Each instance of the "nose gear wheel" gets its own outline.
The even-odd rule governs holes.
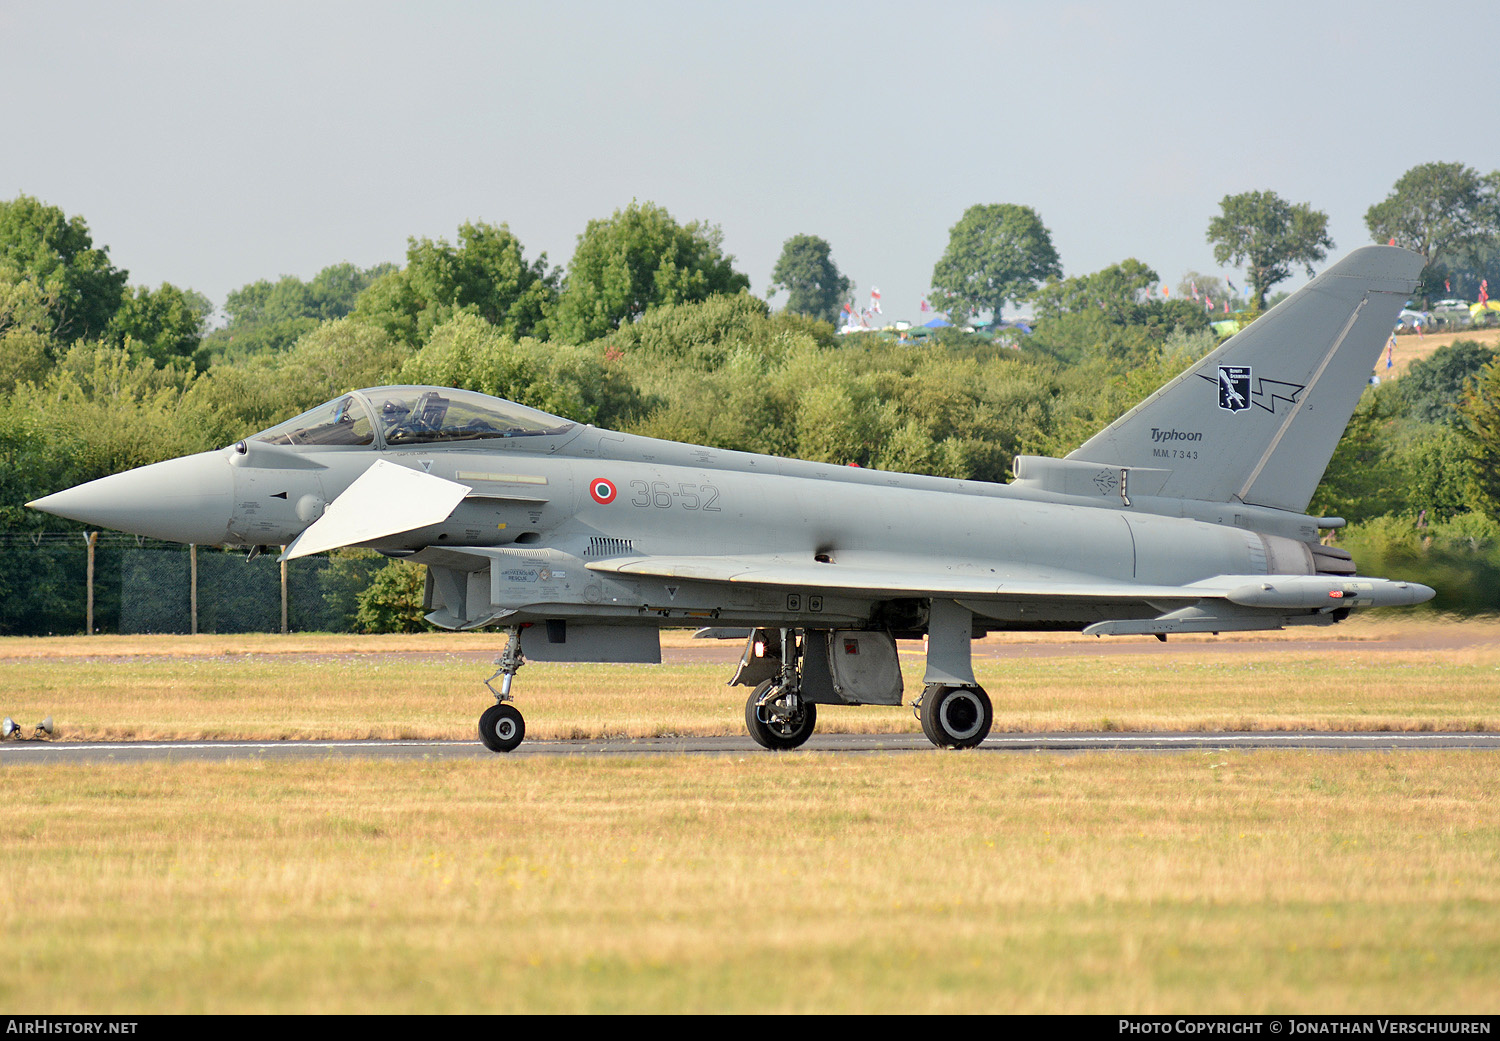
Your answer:
[[[519,746],[525,735],[525,726],[523,716],[513,705],[500,703],[490,707],[481,715],[478,728],[481,741],[490,750],[496,752],[508,752]]]

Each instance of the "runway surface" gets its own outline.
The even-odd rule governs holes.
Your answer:
[[[974,754],[1029,752],[1079,753],[1108,751],[1207,752],[1238,749],[1299,749],[1325,751],[1404,750],[1500,751],[1500,733],[1371,732],[1232,732],[1154,733],[1070,732],[991,735]],[[476,741],[214,741],[77,743],[9,742],[0,747],[0,765],[56,764],[330,758],[435,759],[491,758],[495,756]],[[509,757],[582,756],[769,755],[746,736],[660,738],[605,741],[526,741]],[[944,754],[918,734],[817,734],[795,754]]]

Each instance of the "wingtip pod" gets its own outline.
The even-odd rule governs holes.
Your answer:
[[[1419,583],[1373,578],[1338,579],[1319,576],[1269,576],[1263,581],[1245,584],[1229,591],[1224,598],[1238,605],[1257,608],[1303,609],[1411,606],[1426,602],[1435,596],[1435,590]]]

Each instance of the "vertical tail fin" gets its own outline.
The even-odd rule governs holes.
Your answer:
[[[1112,466],[1171,470],[1160,492],[1161,496],[1212,501],[1239,501],[1299,512],[1306,508],[1388,337],[1426,262],[1421,255],[1392,246],[1370,246],[1355,250],[1070,454],[1066,459]]]

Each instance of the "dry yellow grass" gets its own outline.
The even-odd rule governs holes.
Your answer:
[[[147,656],[196,657],[259,655],[414,653],[419,654],[499,653],[507,642],[503,631],[490,630],[466,633],[442,632],[378,635],[310,633],[276,634],[265,633],[184,635],[180,634],[140,635],[97,634],[92,636],[0,637],[0,659],[97,657],[102,658]]]
[[[1173,642],[1173,652],[1109,654],[1115,644],[1074,636],[995,636],[982,643],[975,670],[995,701],[997,730],[1176,730],[1233,729],[1484,730],[1500,728],[1500,623],[1405,619],[1352,624],[1310,634],[1328,645],[1310,649],[1285,640]],[[478,713],[493,700],[482,684],[501,640],[465,633],[408,637],[82,637],[0,641],[0,710],[27,726],[51,714],[65,740],[201,738],[474,738]],[[733,734],[741,732],[745,690],[724,685],[732,669],[722,662],[650,666],[528,664],[517,679],[518,700],[532,738]],[[823,731],[906,733],[919,729],[908,708],[827,708],[819,717]],[[920,646],[902,649],[909,695],[921,689]],[[1459,632],[1469,646],[1428,649]],[[692,640],[674,635],[668,644],[685,649]]]
[[[1481,328],[1448,333],[1427,334],[1420,337],[1414,333],[1399,335],[1392,357],[1393,365],[1389,371],[1385,369],[1385,355],[1381,354],[1381,359],[1375,371],[1384,379],[1388,375],[1399,377],[1414,361],[1426,359],[1439,348],[1460,340],[1469,340],[1494,349],[1500,349],[1500,328]]]
[[[279,654],[499,654],[507,641],[502,629],[471,632],[430,632],[415,634],[371,635],[314,633],[272,634],[129,635],[97,634],[92,636],[0,637],[0,659],[152,656],[195,657]],[[1308,640],[1348,642],[1369,642],[1399,636],[1447,633],[1457,626],[1500,644],[1500,618],[1455,618],[1439,615],[1384,611],[1357,615],[1344,623],[1327,627],[1302,627],[1266,632],[1179,635],[1172,637],[1173,646],[1183,643],[1271,643]],[[1154,645],[1152,637],[1114,637],[1104,640],[1071,632],[1044,633],[991,633],[978,643],[981,654],[985,648],[1025,644],[1079,644],[1094,647],[1131,644]],[[718,646],[737,653],[738,642],[697,640],[690,630],[663,630],[660,641],[665,650]],[[903,646],[914,651],[920,645],[914,642]]]
[[[1490,1012],[1500,1004],[1499,758],[1485,754],[998,755],[934,752],[899,756],[751,755],[747,757],[286,763],[252,762],[0,770],[11,827],[0,857],[8,898],[0,907],[0,1005],[13,1014],[193,1012],[988,1012],[1187,1013]]]

